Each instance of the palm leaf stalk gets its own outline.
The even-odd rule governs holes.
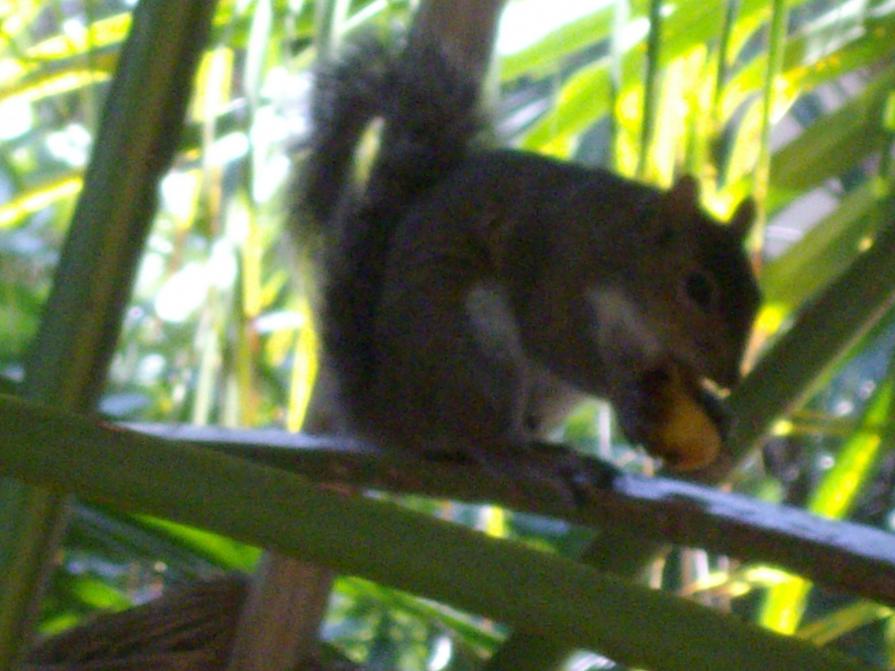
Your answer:
[[[143,0],[134,11],[132,27],[107,97],[93,154],[39,328],[29,353],[21,393],[25,397],[83,413],[93,410],[102,389],[129,296],[129,290],[154,211],[157,182],[173,157],[198,57],[205,42],[215,3],[204,0],[164,3]],[[0,642],[0,669],[11,669],[29,643],[42,592],[67,515],[70,498],[57,492],[30,487],[8,480],[0,483]]]
[[[599,648],[624,663],[664,671],[711,671],[724,667],[750,671],[787,671],[797,667],[822,671],[861,671],[861,663],[835,652],[821,650],[805,642],[770,632],[669,594],[628,583],[581,564],[399,508],[389,502],[344,495],[312,484],[306,478],[207,450],[123,431],[110,431],[83,417],[11,397],[0,398],[0,463],[4,472],[32,483],[69,489],[80,496],[194,525],[308,561],[451,604],[514,625],[536,626],[539,633],[567,644]]]

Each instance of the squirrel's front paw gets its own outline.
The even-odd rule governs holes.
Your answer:
[[[536,441],[514,445],[509,449],[496,449],[472,452],[471,456],[482,468],[496,476],[512,480],[521,505],[531,504],[546,498],[575,510],[586,503],[596,492],[610,488],[620,472],[615,466],[598,459],[586,457],[565,445]]]

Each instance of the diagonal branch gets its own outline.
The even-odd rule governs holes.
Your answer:
[[[109,424],[100,425],[76,414],[0,395],[0,472],[30,483],[68,489],[87,498],[196,525],[316,563],[457,606],[515,626],[524,625],[539,636],[556,639],[560,644],[598,648],[621,663],[667,671],[713,671],[719,668],[736,668],[742,671],[788,671],[795,668],[852,671],[869,667],[833,651],[821,650],[804,641],[775,634],[697,604],[618,579],[574,561],[408,511],[389,502],[344,494],[314,485],[306,478],[210,450],[132,432]]]
[[[141,432],[220,451],[304,475],[317,482],[345,484],[405,494],[414,494],[473,502],[493,502],[527,512],[559,518],[581,525],[622,530],[650,540],[699,547],[741,559],[773,563],[835,589],[853,593],[895,606],[895,535],[857,524],[821,518],[799,509],[761,502],[748,497],[669,478],[619,474],[609,485],[593,490],[589,500],[574,508],[553,496],[553,487],[540,488],[510,477],[497,477],[472,465],[400,460],[381,454],[362,444],[328,438],[316,438],[275,430],[237,430],[191,426],[131,425]]]

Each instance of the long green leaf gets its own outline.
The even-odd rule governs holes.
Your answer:
[[[848,100],[842,107],[814,122],[789,144],[774,153],[771,159],[771,172],[773,179],[768,196],[768,211],[778,210],[813,187],[832,177],[837,177],[866,158],[867,153],[879,148],[880,134],[879,117],[886,93],[892,82],[891,56],[895,51],[895,34],[891,23],[880,31],[888,31],[888,40],[883,40],[884,51],[863,41],[829,54],[809,68],[800,65],[783,73],[775,115],[788,108],[803,94],[846,73],[863,67],[884,68],[861,92]],[[725,183],[732,183],[731,192],[738,194],[746,190],[744,183],[750,180],[756,154],[755,142],[760,132],[760,101],[747,106],[738,129],[726,170]],[[734,89],[738,83],[732,82],[729,88]]]
[[[758,362],[755,368],[731,394],[730,405],[737,422],[730,440],[735,459],[744,458],[778,418],[795,409],[809,397],[819,381],[835,367],[852,344],[895,305],[895,226],[882,231],[869,249],[858,255],[850,267],[798,314],[793,325]]]
[[[895,433],[888,421],[895,409],[895,365],[890,361],[889,370],[882,384],[877,388],[865,407],[859,428],[845,443],[837,456],[835,465],[825,474],[808,501],[807,509],[820,515],[837,519],[843,517],[852,509],[863,486],[873,475],[885,449],[891,449],[891,443]],[[762,625],[787,633],[795,631],[804,613],[812,584],[803,578],[792,576],[768,591],[759,617]],[[867,218],[878,227],[888,223],[893,203],[886,180],[891,177],[889,165],[881,161],[879,179],[871,180],[870,185],[874,194],[878,196],[873,202],[874,207]],[[883,152],[888,156],[892,149],[894,134],[883,145]],[[881,125],[885,134],[893,131],[885,113]],[[888,94],[886,105],[892,102],[892,94]]]
[[[761,278],[761,284],[765,304],[780,312],[783,318],[844,271],[863,246],[869,243],[876,231],[875,218],[871,216],[879,198],[879,186],[872,180],[848,193],[839,203],[839,207],[809,230],[805,236],[764,267]]]
[[[560,92],[558,102],[531,129],[523,140],[523,147],[553,152],[551,148],[567,146],[570,140],[607,113],[609,100],[610,64],[607,57],[586,65],[571,76]],[[725,19],[725,8],[723,4],[698,0],[684,0],[675,7],[675,11],[663,20],[663,39],[658,65],[665,65],[691,50],[694,45],[710,41],[718,35]],[[640,78],[628,75],[639,74],[640,60],[637,54],[642,47],[646,32],[641,35],[624,35],[624,71],[621,81],[640,83]],[[744,0],[739,16],[740,23],[752,25],[764,7],[764,0]],[[594,38],[602,38],[601,33]]]
[[[829,518],[841,518],[850,511],[863,486],[872,475],[882,455],[885,446],[891,443],[892,431],[881,431],[879,427],[884,426],[895,410],[895,377],[890,373],[889,377],[878,387],[869,401],[857,430],[845,443],[837,456],[836,463],[824,476],[811,496],[806,507],[810,511]],[[796,631],[804,611],[812,582],[797,576],[790,577],[771,588],[765,598],[760,615],[760,621],[764,626],[787,633]]]
[[[647,40],[646,69],[644,80],[644,92],[639,153],[637,167],[637,174],[642,179],[648,174],[647,163],[649,154],[656,134],[657,116],[659,108],[659,93],[661,66],[660,64],[662,20],[662,0],[650,0],[649,9],[649,32]]]
[[[772,15],[769,30],[767,66],[763,80],[761,102],[762,107],[758,157],[752,185],[758,208],[758,235],[762,234],[767,212],[766,200],[770,179],[770,167],[771,151],[770,138],[777,97],[777,82],[782,69],[789,13],[786,0],[772,0]]]
[[[610,5],[593,13],[574,20],[552,31],[539,41],[505,57],[502,61],[500,76],[505,80],[511,80],[523,76],[531,77],[543,74],[564,58],[603,39],[609,34],[613,19],[613,10]]]
[[[866,19],[858,11],[859,3],[851,3],[846,7],[837,6],[815,22],[787,40],[784,53],[782,78],[786,89],[795,96],[864,66],[885,62],[895,49],[895,15],[890,14],[876,19]],[[732,78],[721,91],[721,117],[728,120],[749,94],[760,88],[767,65],[767,54],[760,52]]]
[[[768,196],[769,211],[777,210],[828,179],[839,176],[874,152],[879,150],[886,138],[882,120],[887,98],[895,84],[895,65],[888,65],[856,96],[833,113],[817,120],[797,138],[775,153],[771,161],[771,172],[773,179]]]
[[[0,397],[0,468],[8,475],[70,491],[86,497],[195,525],[352,574],[449,603],[517,626],[523,625],[565,643],[596,647],[627,664],[663,671],[715,671],[723,667],[743,671],[787,671],[810,668],[820,671],[856,671],[867,668],[856,660],[769,632],[668,594],[623,582],[575,562],[401,509],[394,504],[345,495],[314,486],[303,478],[212,452],[99,425],[76,415],[11,397]]]
[[[74,195],[80,191],[82,183],[79,175],[73,174],[57,178],[25,192],[0,205],[0,229],[13,226],[32,214],[39,211],[56,202]]]

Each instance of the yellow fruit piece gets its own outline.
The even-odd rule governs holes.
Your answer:
[[[656,431],[656,451],[662,454],[671,468],[682,471],[698,469],[712,463],[717,457],[721,448],[721,437],[715,424],[698,403],[679,384],[667,389],[670,395],[665,421]]]
[[[657,418],[645,446],[648,451],[664,458],[670,468],[682,471],[699,469],[713,462],[721,451],[722,441],[718,427],[682,379],[681,370],[674,367],[665,370],[667,377],[653,389],[653,397],[658,409]]]

